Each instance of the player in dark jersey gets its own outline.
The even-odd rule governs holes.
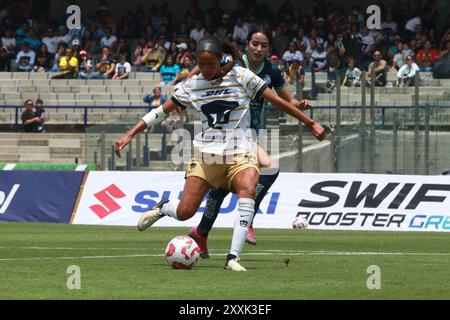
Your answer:
[[[289,102],[302,110],[311,109],[311,105],[308,100],[300,100],[295,99],[287,87],[284,79],[280,71],[277,66],[272,64],[267,58],[271,44],[271,37],[270,32],[255,30],[249,33],[247,40],[247,53],[242,56],[240,60],[243,67],[248,68],[261,78],[266,81],[270,88],[274,88],[278,95],[284,100]],[[214,189],[209,192],[205,210],[201,221],[198,226],[191,229],[189,234],[198,244],[200,248],[200,254],[202,258],[209,258],[207,246],[207,237],[217,217],[224,198],[228,195],[229,191],[224,189]],[[279,172],[278,164],[273,161],[262,148],[258,147],[258,156],[261,167],[266,169],[261,174],[256,190],[255,207],[255,214],[257,213],[261,202],[278,176]],[[264,103],[264,99],[251,100],[250,106],[251,116],[251,128],[258,133],[260,128],[261,111]],[[247,239],[248,243],[255,245],[256,241],[254,234],[253,226],[251,225],[248,232]]]

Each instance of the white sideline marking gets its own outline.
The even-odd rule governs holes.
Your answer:
[[[271,250],[262,250],[258,252],[243,253],[241,256],[270,256],[293,255],[314,255],[337,256],[345,255],[350,256],[381,255],[396,256],[450,256],[450,253],[445,253],[403,252],[356,252],[334,251],[293,251]],[[59,260],[82,259],[105,259],[128,258],[155,257],[163,257],[166,255],[162,254],[142,254],[120,255],[108,255],[64,257],[36,257],[14,258],[2,258],[0,261],[16,261],[39,260]],[[226,256],[226,253],[219,253],[211,254],[210,252],[210,256]]]

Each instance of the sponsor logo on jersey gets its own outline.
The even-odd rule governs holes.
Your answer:
[[[203,97],[207,97],[211,96],[224,95],[233,93],[233,91],[229,89],[220,89],[216,90],[212,90],[206,91],[204,95],[201,96]]]

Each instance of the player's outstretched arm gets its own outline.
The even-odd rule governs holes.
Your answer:
[[[306,99],[299,100],[293,97],[292,93],[291,92],[287,87],[283,87],[282,89],[276,90],[278,95],[283,99],[288,102],[295,106],[301,110],[303,111],[308,110],[312,108],[312,104]]]
[[[309,117],[303,112],[290,103],[284,100],[275,94],[271,89],[267,88],[261,96],[271,102],[272,104],[282,111],[292,116],[301,121],[311,129],[313,135],[320,141],[325,138],[325,130],[320,124]]]
[[[115,151],[116,155],[120,158],[122,149],[131,142],[132,138],[138,133],[155,124],[160,122],[166,118],[168,114],[177,108],[174,102],[170,99],[162,105],[162,106],[152,110],[148,113],[140,120],[126,133],[120,138],[116,141],[115,146]]]

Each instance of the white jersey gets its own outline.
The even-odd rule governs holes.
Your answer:
[[[192,107],[199,111],[202,124],[202,132],[197,134],[194,138],[194,148],[200,152],[222,155],[226,155],[247,153],[254,148],[250,127],[250,114],[249,107],[251,99],[258,99],[268,86],[265,81],[248,69],[240,67],[234,67],[223,79],[220,83],[205,80],[201,74],[195,76],[176,86],[174,95],[172,99],[174,103],[183,108]]]

